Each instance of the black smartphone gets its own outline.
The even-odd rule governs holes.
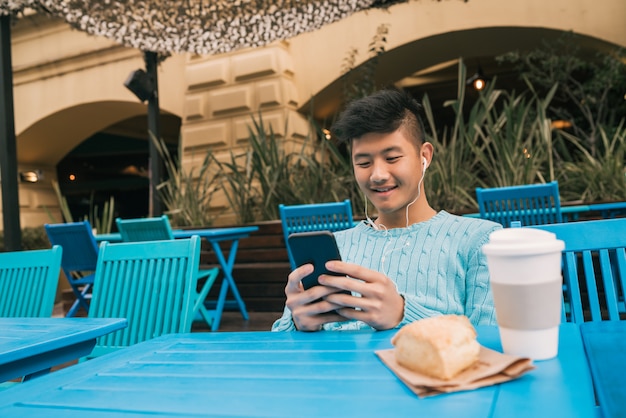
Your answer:
[[[343,276],[340,274],[331,272],[326,269],[325,263],[330,260],[341,260],[341,258],[334,236],[330,231],[316,231],[310,232],[294,233],[288,236],[288,244],[294,259],[296,266],[300,267],[305,264],[310,263],[314,265],[314,272],[302,279],[303,289],[308,289],[319,284],[318,277],[322,274],[336,275]]]

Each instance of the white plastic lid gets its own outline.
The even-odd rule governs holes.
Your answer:
[[[492,232],[490,235],[490,241],[482,247],[484,253],[488,255],[525,255],[540,254],[548,252],[562,251],[565,247],[563,240],[557,240],[555,234],[547,231],[531,228],[506,228]]]

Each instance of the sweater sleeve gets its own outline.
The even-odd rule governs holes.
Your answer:
[[[466,278],[466,292],[467,296],[465,306],[465,310],[471,322],[476,325],[496,325],[496,318],[493,297],[490,287],[489,275],[486,257],[482,252],[482,246],[489,241],[489,234],[498,228],[494,228],[480,238],[469,255]]]
[[[281,332],[290,331],[296,331],[297,329],[293,321],[291,311],[285,306],[282,316],[274,322],[272,326],[271,331]]]
[[[502,226],[481,220],[470,220],[448,215],[440,217],[440,222],[433,223],[425,234],[416,237],[413,241],[422,243],[422,247],[411,249],[410,263],[403,267],[400,259],[398,277],[402,277],[402,270],[418,279],[407,280],[397,287],[405,302],[403,317],[400,326],[425,318],[450,313],[465,314],[473,325],[495,324],[495,310],[489,280],[486,258],[482,252],[482,246],[488,242],[490,233]]]
[[[436,310],[429,309],[425,307],[418,301],[416,296],[403,293],[400,293],[404,300],[404,312],[403,319],[397,327],[400,327],[420,319],[436,316],[442,315],[442,313]]]

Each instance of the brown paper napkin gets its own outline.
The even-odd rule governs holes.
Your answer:
[[[390,369],[419,397],[426,397],[446,393],[470,390],[512,380],[535,368],[530,359],[504,354],[481,346],[478,363],[459,374],[451,380],[443,380],[430,377],[407,369],[397,363],[395,358],[394,349],[376,351],[376,353],[386,366]]]

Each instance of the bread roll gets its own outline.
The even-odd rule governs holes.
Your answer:
[[[467,317],[460,315],[445,315],[422,319],[402,327],[391,340],[395,348],[395,354],[396,360],[401,366],[425,375],[444,380],[449,380],[478,361],[480,346],[476,340],[476,333],[474,328]]]

